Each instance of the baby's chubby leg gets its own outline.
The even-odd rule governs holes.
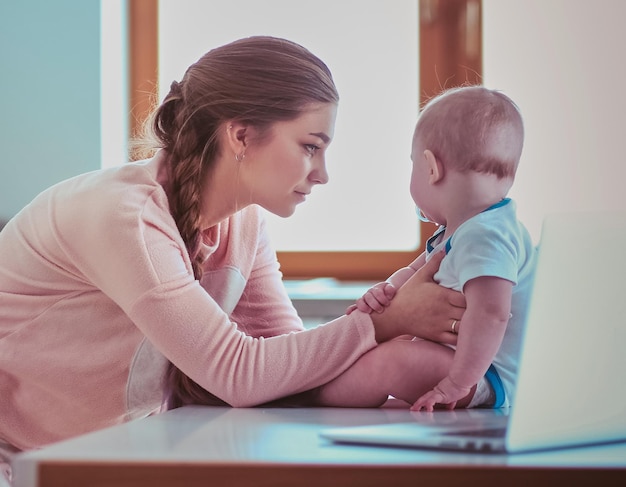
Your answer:
[[[320,387],[318,398],[320,405],[340,407],[378,407],[387,401],[389,395],[411,404],[437,384],[447,375],[453,360],[454,351],[448,347],[431,341],[417,339],[415,340],[394,340],[383,343],[366,353],[342,374],[330,382]]]

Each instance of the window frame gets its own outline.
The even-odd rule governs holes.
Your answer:
[[[419,68],[420,106],[444,88],[468,84],[478,84],[482,80],[482,0],[419,0]],[[321,277],[330,277],[345,281],[375,281],[384,280],[397,269],[406,265],[423,252],[426,240],[436,228],[433,224],[420,222],[420,243],[417,249],[409,251],[320,251],[278,251],[277,256],[285,279],[305,279]],[[158,0],[128,0],[129,87],[130,118],[129,123],[130,137],[136,135],[157,98],[158,84]]]

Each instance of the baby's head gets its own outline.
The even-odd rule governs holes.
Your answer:
[[[470,171],[496,175],[499,179],[506,178],[513,179],[521,156],[524,134],[522,118],[517,105],[507,96],[497,91],[480,86],[465,86],[447,90],[429,101],[420,114],[413,137],[413,147],[431,151],[447,170],[455,170],[462,173]]]

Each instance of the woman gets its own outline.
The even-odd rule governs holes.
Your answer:
[[[382,314],[356,312],[306,332],[283,287],[275,253],[269,242],[260,208],[289,217],[317,184],[326,184],[325,152],[333,136],[338,97],[329,69],[308,51],[293,42],[269,37],[252,37],[214,49],[189,68],[155,112],[150,125],[159,151],[147,160],[77,176],[43,192],[0,232],[0,440],[5,452],[28,449],[188,403],[223,404],[244,408],[284,398],[301,405],[309,404],[307,393],[342,373],[376,344],[406,333],[451,343],[450,323],[461,318],[463,298],[432,283],[435,266],[408,282]]]

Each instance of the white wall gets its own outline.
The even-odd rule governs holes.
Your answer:
[[[624,146],[626,139],[626,94],[623,83],[626,78],[626,32],[623,27],[626,16],[626,3],[622,0],[483,0],[484,85],[503,90],[519,104],[526,123],[526,141],[517,180],[511,195],[518,200],[519,217],[526,223],[534,238],[539,238],[541,221],[546,213],[571,209],[578,210],[626,209],[626,157]],[[585,228],[592,228],[592,222],[582,222]]]
[[[64,178],[100,167],[100,135],[100,0],[25,0],[15,1],[1,0],[0,5],[0,136],[0,219],[11,217],[42,190]]]

